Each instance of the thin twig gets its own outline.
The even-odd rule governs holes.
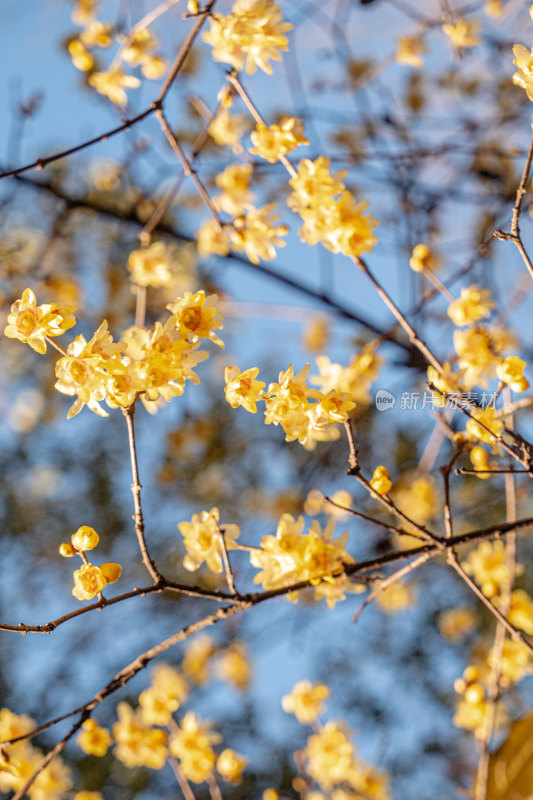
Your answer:
[[[222,226],[218,213],[204,185],[191,165],[184,152],[176,136],[171,129],[162,110],[159,110],[155,113],[158,120],[170,146],[182,165],[184,174],[192,180],[199,195],[211,214],[220,229]]]
[[[496,230],[493,235],[500,240],[509,240],[513,242],[519,251],[526,267],[533,279],[533,264],[523,244],[520,233],[519,220],[524,197],[527,192],[527,185],[533,157],[533,115],[531,122],[532,132],[530,144],[521,178],[516,194],[515,204],[513,209],[511,225],[511,232]]]
[[[150,555],[146,544],[144,532],[144,523],[141,499],[141,485],[139,479],[139,475],[137,459],[134,422],[135,406],[134,404],[122,410],[127,423],[132,475],[132,481],[131,488],[133,493],[135,513],[133,517],[135,524],[135,529],[142,557],[143,562],[153,579],[155,585],[160,585],[164,582],[163,578]]]
[[[351,621],[357,622],[360,616],[365,609],[380,593],[419,567],[430,559],[435,557],[438,553],[425,553],[417,559],[394,573],[383,580],[368,596],[354,615]]]
[[[215,522],[218,534],[222,555],[223,564],[227,582],[230,593],[234,596],[236,596],[237,592],[235,587],[234,576],[232,571],[228,553],[228,550],[223,528],[215,518]]]
[[[401,326],[407,334],[411,343],[416,347],[433,367],[437,370],[439,374],[443,371],[442,365],[426,343],[419,337],[416,331],[368,267],[365,261],[361,257],[357,257],[353,260],[359,268],[368,278],[375,288],[378,294],[393,314]]]
[[[167,759],[179,785],[185,800],[196,800],[196,798],[189,782],[183,773],[177,760],[170,756]]]

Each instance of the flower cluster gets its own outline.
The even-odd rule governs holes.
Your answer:
[[[276,248],[283,247],[286,243],[279,237],[288,235],[288,226],[276,224],[280,217],[275,211],[274,202],[258,208],[248,203],[244,203],[232,224],[221,226],[212,218],[204,222],[197,234],[199,254],[204,257],[211,254],[226,255],[233,249],[237,252],[244,251],[252,263],[256,264],[262,261],[272,260],[276,254]]]
[[[490,316],[490,312],[496,306],[492,300],[490,290],[486,289],[480,289],[477,285],[473,285],[462,289],[460,298],[452,303],[448,309],[448,314],[456,326],[462,327],[475,323],[482,318]]]
[[[275,163],[279,158],[293,151],[302,144],[310,144],[304,135],[304,125],[301,119],[290,117],[282,117],[278,125],[274,124],[268,126],[263,123],[258,123],[257,127],[251,134],[251,139],[254,147],[250,148],[250,152],[263,158],[271,163]]]
[[[145,287],[150,286],[155,288],[167,285],[171,279],[171,275],[169,267],[169,258],[165,245],[161,242],[155,242],[147,248],[136,250],[131,252],[128,259],[128,268],[131,273],[131,278],[133,282],[140,286]]]
[[[215,768],[223,779],[235,783],[239,782],[248,760],[228,747],[217,755],[213,747],[222,740],[219,734],[212,732],[210,722],[202,721],[196,713],[188,710],[178,722],[173,716],[187,699],[191,687],[181,671],[167,664],[159,664],[152,670],[151,685],[139,695],[139,705],[136,709],[124,701],[117,705],[118,720],[112,727],[111,734],[91,719],[83,724],[77,743],[84,752],[96,756],[104,756],[112,742],[115,757],[131,768],[144,766],[153,769],[162,769],[169,756],[176,759],[184,778],[195,783],[201,783],[214,777]],[[182,663],[183,672],[190,671],[191,661],[189,655],[198,650],[197,643],[205,650],[206,640],[209,645],[209,652],[213,655],[215,647],[208,637],[200,637],[192,642]],[[222,651],[223,657],[234,651],[232,647]],[[233,647],[240,650],[236,642]]]
[[[301,216],[305,224],[298,230],[301,239],[311,245],[321,242],[325,247],[335,253],[340,253],[353,258],[372,250],[377,241],[372,232],[378,223],[369,215],[365,214],[368,205],[367,201],[355,201],[353,195],[346,190],[342,180],[345,176],[345,172],[339,172],[331,175],[329,158],[321,156],[314,161],[305,158],[298,164],[298,175],[289,181],[293,191],[288,200],[289,207]]]
[[[25,738],[13,744],[3,746],[0,750],[0,792],[18,792],[24,787],[30,777],[41,765],[44,755],[41,750],[33,745]],[[27,791],[28,800],[61,800],[72,786],[70,770],[60,757],[55,757],[38,775]],[[12,739],[27,734],[36,727],[34,720],[25,715],[17,715],[3,707],[0,711],[0,741]]]
[[[248,74],[253,74],[258,67],[268,74],[272,74],[271,60],[277,61],[282,60],[279,51],[288,51],[288,42],[285,33],[292,29],[292,24],[283,22],[279,6],[272,0],[237,0],[229,16],[212,15],[210,29],[202,38],[213,47],[213,59],[229,64],[239,71],[245,67]]]
[[[96,531],[88,526],[81,526],[71,537],[71,543],[65,542],[60,545],[59,551],[62,556],[67,558],[79,555],[84,563],[82,567],[73,573],[74,583],[73,595],[80,601],[91,599],[102,592],[106,585],[114,583],[121,577],[121,567],[118,563],[106,562],[99,567],[91,564],[86,557],[86,552],[95,549],[99,542],[99,537]]]
[[[226,399],[234,408],[240,405],[253,414],[257,411],[257,402],[265,400],[265,424],[281,425],[286,435],[286,441],[297,440],[308,449],[313,449],[317,442],[338,438],[338,430],[330,428],[333,424],[347,421],[349,412],[356,406],[347,393],[333,390],[326,393],[309,387],[306,381],[310,367],[308,363],[295,376],[293,365],[279,375],[278,382],[270,384],[266,393],[263,389],[265,383],[255,380],[259,369],[254,368],[241,372],[234,366],[227,368],[225,373],[226,387]]]
[[[168,306],[171,314],[165,323],[157,322],[151,330],[133,326],[126,330],[118,343],[113,341],[105,320],[88,342],[81,334],[68,346],[65,356],[59,359],[56,365],[56,389],[62,393],[77,398],[68,413],[68,419],[77,414],[86,405],[99,416],[108,416],[100,404],[104,400],[110,408],[128,408],[140,397],[150,411],[154,410],[155,401],[162,399],[166,401],[183,393],[186,381],[201,382],[192,368],[209,356],[207,352],[197,350],[202,339],[208,339],[223,347],[223,343],[214,331],[222,328],[223,315],[216,305],[217,297],[200,290],[193,294],[189,292]],[[14,304],[5,332],[7,336],[19,338],[40,352],[46,351],[45,337],[58,335],[75,323],[66,319],[71,309],[60,309],[54,306],[36,306],[32,290],[25,290],[21,300]]]
[[[326,394],[333,390],[348,395],[356,402],[368,403],[370,399],[370,387],[377,378],[380,369],[384,362],[383,358],[376,353],[377,341],[372,341],[365,345],[352,359],[346,367],[331,362],[326,355],[317,356],[316,363],[319,369],[319,375],[311,377],[311,383],[317,386]]]
[[[350,591],[343,575],[345,565],[356,563],[353,558],[345,551],[348,535],[347,531],[334,540],[335,523],[332,519],[322,531],[319,521],[314,520],[307,533],[303,533],[305,522],[303,516],[296,519],[291,514],[283,514],[278,524],[276,536],[268,535],[263,537],[259,548],[253,548],[250,553],[250,561],[253,566],[262,570],[254,578],[254,583],[261,583],[266,590],[281,588],[300,581],[308,581],[318,589],[322,581],[332,586],[334,590],[332,594],[322,595],[317,592],[317,597],[324,596],[331,601],[344,599],[344,591]],[[354,590],[359,592],[359,586]],[[342,580],[338,584],[339,576]]]
[[[303,680],[296,684],[291,693],[282,698],[282,706],[284,710],[295,715],[300,723],[313,725],[314,733],[308,737],[305,749],[295,752],[294,756],[306,788],[306,796],[315,800],[325,800],[329,798],[336,800],[343,800],[365,798],[369,800],[389,800],[388,776],[357,756],[355,748],[350,738],[350,732],[344,722],[330,721],[322,725],[319,719],[324,710],[323,706],[330,694],[329,688],[323,684],[312,685],[309,681]],[[279,797],[276,791],[270,788],[263,794],[264,800]]]

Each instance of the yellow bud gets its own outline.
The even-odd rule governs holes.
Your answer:
[[[478,667],[471,665],[465,669],[463,674],[464,678],[469,684],[477,681],[480,676],[480,672]]]
[[[188,0],[187,5],[187,9],[189,13],[195,15],[199,13],[199,5],[198,0]]]
[[[464,694],[466,690],[467,686],[466,682],[463,678],[459,678],[454,681],[454,687],[455,691],[459,694]]]
[[[94,549],[98,544],[99,540],[99,536],[95,530],[88,526],[82,526],[71,536],[72,545],[78,550],[85,551]]]
[[[65,542],[60,545],[59,550],[60,555],[67,558],[73,557],[77,552],[73,545],[69,543]]]
[[[482,583],[482,592],[486,597],[491,598],[499,594],[499,586],[498,582],[493,579],[488,579]]]
[[[483,689],[479,683],[474,683],[466,689],[465,694],[465,698],[467,702],[472,704],[476,704],[480,703],[483,699],[484,695]]]
[[[107,562],[101,565],[100,569],[107,583],[113,583],[117,581],[120,577],[122,568],[119,564],[111,562]]]

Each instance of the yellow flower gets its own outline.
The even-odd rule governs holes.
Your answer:
[[[430,270],[434,270],[438,268],[438,259],[426,244],[420,243],[414,247],[409,263],[412,270],[416,272],[422,272],[427,269]]]
[[[203,510],[200,514],[194,514],[190,522],[179,523],[178,527],[184,538],[184,543],[187,553],[183,561],[185,568],[190,571],[195,571],[205,562],[210,570],[217,573],[222,571],[222,549],[219,531],[219,509],[215,507],[208,512]],[[225,538],[227,549],[234,549],[234,540],[240,535],[239,527],[234,524],[225,524],[220,526]]]
[[[101,793],[97,791],[80,791],[74,796],[73,800],[104,800],[104,799]]]
[[[526,366],[526,362],[516,356],[509,356],[496,366],[496,374],[500,381],[509,385],[511,390],[518,393],[529,389],[529,381],[524,377],[523,372]]]
[[[479,326],[466,330],[454,330],[454,345],[458,358],[459,367],[463,370],[463,381],[466,388],[471,388],[475,385],[487,386],[487,378],[493,377],[497,365],[502,359],[502,353],[515,345],[514,339],[505,329],[493,328],[489,329]]]
[[[216,756],[210,744],[219,742],[219,736],[210,732],[210,722],[201,722],[194,712],[187,712],[177,729],[172,735],[169,744],[169,748],[171,755],[179,760],[181,769],[187,779],[196,783],[200,783],[207,780],[212,773],[216,762]]]
[[[273,74],[270,60],[281,61],[279,50],[288,51],[288,40],[284,34],[292,28],[292,24],[283,22],[280,10],[276,3],[271,0],[237,0],[228,16],[213,15],[210,20],[211,24],[210,30],[202,38],[213,47],[213,59],[231,64],[238,72],[246,66],[247,74],[253,74],[257,67],[269,74]]]
[[[74,8],[72,14],[72,21],[79,26],[86,25],[91,23],[97,10],[98,4],[98,0],[74,0]]]
[[[125,89],[130,88],[137,88],[140,84],[140,80],[134,76],[125,74],[120,66],[116,66],[107,71],[97,72],[89,76],[89,84],[95,88],[97,92],[108,98],[115,104],[119,106],[125,106],[128,100]]]
[[[217,665],[217,672],[220,678],[229,682],[236,688],[242,691],[246,691],[249,686],[251,678],[251,668],[247,653],[243,644],[237,642],[221,652]]]
[[[257,408],[256,403],[263,399],[265,383],[260,381],[256,380],[259,370],[258,368],[251,368],[241,373],[236,365],[225,368],[225,394],[227,402],[234,408],[241,406],[251,413],[257,413]]]
[[[486,450],[479,446],[474,446],[470,452],[470,458],[474,469],[480,471],[480,475],[476,476],[480,479],[488,479],[490,476],[487,471],[492,469],[497,465],[488,461],[488,455]]]
[[[328,687],[322,684],[317,684],[313,686],[308,680],[302,680],[295,685],[291,693],[282,697],[282,707],[285,712],[289,713],[293,713],[301,724],[312,724],[324,711],[324,702],[330,697],[330,691]]]
[[[71,543],[62,543],[59,548],[60,555],[67,558],[75,556],[77,554],[77,550],[73,546]]]
[[[512,592],[511,597],[511,602],[508,617],[509,622],[514,626],[520,628],[529,635],[533,635],[533,601],[525,590],[517,589]]]
[[[430,475],[415,475],[411,473],[404,476],[399,486],[395,489],[394,496],[395,502],[402,512],[418,525],[424,525],[437,515],[439,511],[439,497],[435,481]]]
[[[345,176],[345,171],[331,175],[329,171],[329,158],[320,157],[313,162],[305,158],[299,163],[297,176],[289,181],[293,191],[287,201],[290,208],[302,217],[304,224],[299,230],[300,238],[311,245],[321,242],[327,249],[353,258],[371,250],[378,240],[371,232],[379,223],[369,215],[364,215],[368,205],[366,201],[356,201],[349,191],[344,191],[344,184],[339,181]]]
[[[80,39],[86,47],[108,47],[112,42],[112,30],[110,25],[94,19],[80,34]]]
[[[399,36],[397,44],[397,48],[395,57],[397,62],[406,65],[418,68],[422,68],[424,63],[422,56],[427,50],[421,35],[412,35],[410,36]]]
[[[491,292],[487,289],[480,289],[477,285],[473,285],[462,289],[460,298],[452,303],[448,309],[448,315],[456,325],[462,327],[476,322],[482,318],[490,316],[490,311],[495,307],[495,303],[491,300]]]
[[[268,261],[276,256],[276,247],[283,247],[287,244],[279,237],[288,235],[288,226],[274,224],[280,218],[279,214],[274,213],[275,203],[271,203],[263,207],[257,208],[247,205],[245,215],[239,217],[234,220],[234,227],[230,229],[231,242],[236,251],[244,251],[252,263],[257,264],[262,260]]]
[[[239,164],[229,165],[222,173],[216,176],[215,181],[217,186],[224,191],[214,200],[217,209],[233,216],[236,216],[243,213],[245,206],[251,202],[254,196],[249,189],[250,180],[252,175],[252,166],[249,164]]]
[[[533,671],[533,659],[527,647],[521,642],[509,639],[505,639],[501,661],[501,682],[503,687],[507,688],[511,685],[518,682]],[[492,650],[487,657],[489,667],[493,667],[494,653]]]
[[[302,144],[310,144],[304,135],[304,125],[301,119],[286,116],[281,118],[279,125],[274,124],[267,126],[263,123],[258,123],[255,130],[251,134],[251,139],[254,147],[248,149],[252,153],[258,155],[271,163],[275,163],[279,158],[293,151]]]
[[[278,524],[276,536],[268,535],[262,538],[260,547],[251,551],[250,558],[251,565],[263,570],[254,577],[254,582],[262,584],[265,589],[273,589],[289,585],[294,582],[307,580],[316,587],[322,580],[333,583],[334,577],[342,573],[346,564],[354,563],[353,559],[344,549],[348,536],[347,532],[335,539],[331,538],[336,524],[331,520],[323,531],[315,519],[309,529],[309,534],[302,534],[304,523],[303,516],[296,520],[289,514],[283,514]]]
[[[494,452],[500,452],[500,448],[495,441],[495,437],[500,436],[503,429],[503,422],[496,417],[496,412],[494,408],[489,406],[483,409],[472,411],[472,418],[467,419],[466,428],[466,433],[468,441],[476,441],[483,442],[490,445]]]
[[[279,374],[278,383],[271,383],[265,396],[265,424],[281,425],[286,435],[286,441],[298,440],[308,449],[313,449],[317,442],[338,437],[338,431],[330,426],[334,423],[347,420],[349,411],[356,406],[346,393],[331,391],[325,394],[308,386],[306,380],[310,367],[309,363],[295,376],[292,363],[287,370]]]
[[[194,293],[185,292],[185,296],[166,306],[173,315],[172,319],[181,337],[185,338],[189,342],[194,343],[201,339],[208,339],[223,348],[224,344],[214,331],[223,327],[224,314],[216,305],[219,297],[215,294],[207,295],[203,289]]]
[[[357,583],[353,582],[345,573],[341,575],[322,582],[315,587],[315,599],[318,600],[324,598],[329,609],[334,608],[335,604],[346,599],[346,593],[352,593],[359,594],[366,591],[367,588],[365,584]]]
[[[106,728],[100,727],[96,721],[90,718],[83,723],[81,731],[76,740],[79,747],[87,754],[101,757],[105,756],[111,743],[111,736],[109,732]]]
[[[476,616],[472,609],[466,607],[461,608],[453,608],[443,613],[439,616],[438,623],[439,630],[442,636],[452,641],[459,641],[472,631],[476,622]]]
[[[392,487],[392,484],[388,470],[385,466],[379,466],[375,468],[370,484],[370,485],[378,495],[386,495]]]
[[[228,255],[230,248],[230,240],[227,227],[219,225],[215,219],[211,217],[203,222],[196,235],[197,240],[198,254],[204,258],[210,255],[219,255],[224,256]]]
[[[164,74],[167,67],[167,63],[163,57],[156,55],[148,57],[142,64],[141,71],[144,77],[150,80],[159,80]]]
[[[94,65],[94,60],[91,54],[86,49],[83,43],[77,39],[73,39],[68,46],[68,50],[71,56],[74,67],[83,72],[89,71]]]
[[[119,564],[112,562],[105,562],[100,567],[101,572],[105,579],[107,584],[111,584],[116,582],[120,578],[122,570],[121,566]]]
[[[495,19],[499,18],[503,12],[502,0],[486,0],[485,4],[483,9],[487,15]]]
[[[152,683],[150,687],[142,692],[139,696],[142,720],[146,725],[166,725],[170,722],[172,715],[180,706],[186,698],[188,693],[188,685],[184,677],[177,670],[166,664],[160,664],[155,667],[152,674]]]
[[[500,539],[492,542],[486,541],[481,542],[478,547],[471,551],[462,565],[464,569],[481,587],[483,594],[488,597],[494,597],[500,594],[503,587],[507,586],[509,582],[509,568],[507,564],[507,557],[504,543]],[[517,573],[521,573],[522,567],[518,565]]]
[[[442,27],[443,31],[449,38],[451,42],[457,49],[474,47],[480,43],[480,39],[478,35],[479,22],[475,19],[468,20],[464,18],[457,18],[455,24],[444,24]]]
[[[463,391],[463,387],[461,382],[463,377],[463,371],[455,372],[449,362],[444,362],[442,369],[439,373],[431,364],[428,368],[428,382],[430,386],[434,386],[436,390],[431,401],[438,407],[444,407],[449,400],[455,399],[460,400],[460,395]]]
[[[134,711],[128,703],[120,702],[117,707],[119,720],[113,725],[112,733],[115,744],[114,755],[128,767],[145,766],[154,769],[162,769],[165,764],[167,756],[167,744],[168,734],[162,730],[149,727],[142,722],[139,711]]]
[[[303,337],[303,345],[312,352],[320,352],[324,350],[328,343],[329,337],[329,323],[328,319],[322,316],[318,316],[311,319],[304,330]]]
[[[230,749],[225,749],[220,754],[216,762],[216,768],[220,775],[226,780],[236,783],[240,782],[242,774],[249,760]]]
[[[117,355],[121,348],[119,344],[113,343],[112,337],[107,328],[107,324],[105,320],[88,342],[81,334],[68,347],[66,357],[60,358],[56,364],[56,380],[55,387],[58,391],[69,396],[79,395],[69,411],[67,417],[71,418],[81,411],[85,404],[94,412],[101,416],[107,416],[107,412],[100,406],[100,402],[105,399],[108,379],[106,367]]]
[[[67,306],[60,307],[55,304],[44,304],[37,307],[35,294],[29,288],[24,290],[22,297],[13,304],[7,319],[8,323],[4,330],[5,337],[18,339],[22,342],[27,343],[37,352],[43,354],[47,351],[45,337],[53,337],[60,336],[76,324],[76,319],[70,317],[74,309]]]
[[[386,613],[393,614],[403,610],[414,605],[415,600],[412,585],[396,581],[380,592],[376,597],[376,603],[379,608]]]
[[[73,595],[79,600],[86,600],[91,599],[102,591],[105,587],[107,582],[100,568],[90,564],[85,564],[79,569],[74,571],[73,575],[75,585],[72,591]]]
[[[320,375],[311,377],[311,383],[320,387],[323,392],[327,393],[333,390],[347,394],[354,402],[370,402],[370,387],[377,377],[381,366],[385,363],[383,358],[375,352],[378,342],[372,341],[365,345],[352,359],[346,367],[331,362],[327,356],[321,355],[315,359]]]
[[[73,547],[80,551],[92,550],[99,544],[99,537],[96,531],[92,528],[88,526],[82,526],[72,535],[71,540]]]
[[[307,762],[307,770],[309,774],[320,786],[326,790],[332,789],[335,784],[343,782],[352,768],[354,757],[354,748],[348,737],[343,723],[330,721],[316,734],[309,737],[303,754]]]
[[[125,38],[125,45],[122,50],[122,58],[128,63],[135,66],[143,64],[151,58],[151,51],[155,49],[158,43],[156,38],[148,28],[142,28]]]
[[[190,679],[199,684],[204,684],[209,678],[209,663],[215,651],[215,647],[211,639],[206,635],[201,635],[194,638],[186,651],[182,664],[183,671]]]
[[[533,47],[531,53],[522,44],[518,44],[513,47],[515,58],[513,63],[517,66],[518,70],[513,76],[513,83],[526,91],[529,100],[533,102]]]
[[[131,273],[133,282],[140,286],[151,286],[155,288],[167,285],[171,279],[171,275],[169,267],[169,260],[165,245],[161,242],[156,242],[149,247],[144,249],[136,250],[131,252],[128,259],[128,268]]]
[[[228,109],[225,107],[219,110],[215,118],[211,123],[209,127],[209,133],[217,145],[230,147],[235,153],[240,154],[243,150],[240,139],[249,128],[249,118],[243,115],[231,115]]]

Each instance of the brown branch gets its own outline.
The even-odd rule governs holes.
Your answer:
[[[235,600],[233,596],[224,592],[210,590],[169,581],[164,578],[159,584],[153,584],[147,587],[136,588],[110,599],[103,598],[97,602],[77,609],[49,622],[38,625],[28,625],[21,622],[17,625],[12,625],[0,623],[0,631],[15,632],[23,634],[32,633],[38,633],[49,634],[62,624],[77,617],[94,610],[101,610],[115,604],[131,598],[167,591],[174,592],[197,598],[214,600],[218,602],[226,602]]]

